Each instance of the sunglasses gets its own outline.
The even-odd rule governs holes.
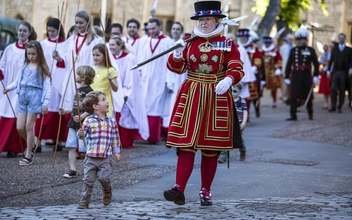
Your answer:
[[[232,92],[235,93],[240,92],[236,89],[232,89]]]

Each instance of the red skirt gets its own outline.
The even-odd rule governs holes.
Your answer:
[[[319,94],[330,95],[331,90],[330,87],[330,80],[327,76],[326,72],[322,72],[321,71],[320,76],[319,90],[318,92]]]
[[[0,152],[12,152],[16,154],[23,153],[26,148],[26,140],[20,137],[16,127],[16,118],[7,118],[1,117],[0,122]]]
[[[49,112],[48,114],[44,115],[43,124],[41,123],[43,115],[40,115],[40,118],[37,118],[35,124],[34,133],[35,131],[35,136],[41,138],[39,139],[48,140],[52,140],[56,141],[57,139],[59,125],[60,119],[60,115],[56,112]],[[68,123],[70,119],[71,115],[72,114],[66,114],[61,117],[60,133],[59,134],[58,141],[62,142],[66,142],[68,131]],[[41,133],[39,137],[40,129],[41,125],[42,125]]]

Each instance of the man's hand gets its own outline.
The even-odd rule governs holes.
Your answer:
[[[186,42],[181,39],[179,39],[179,40],[175,42],[175,46],[177,45],[181,45],[181,46],[175,49],[173,55],[176,58],[180,58],[182,57],[182,53],[186,45]]]
[[[288,86],[289,84],[290,86],[291,82],[289,78],[285,78],[284,81]]]
[[[232,83],[232,79],[230,77],[226,77],[220,81],[219,82],[216,86],[215,88],[215,92],[217,95],[221,95],[223,94],[231,87]]]

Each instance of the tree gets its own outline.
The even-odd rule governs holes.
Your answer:
[[[300,15],[308,10],[312,10],[311,4],[311,0],[257,0],[256,5],[254,9],[259,15],[263,16],[263,18],[257,29],[258,35],[261,37],[269,34],[271,30],[275,23],[277,24],[277,28],[278,30],[284,27],[293,29],[299,25],[302,21]],[[327,8],[326,10],[325,0],[314,0],[315,2],[319,3],[325,15],[328,15]]]

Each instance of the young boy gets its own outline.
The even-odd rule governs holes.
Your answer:
[[[112,155],[116,162],[120,161],[120,140],[117,127],[117,124],[113,118],[106,115],[109,111],[109,103],[106,98],[104,93],[100,91],[92,91],[86,95],[83,104],[86,111],[91,115],[87,117],[77,135],[82,139],[84,135],[87,145],[86,157],[84,161],[84,189],[79,203],[77,209],[85,209],[89,207],[90,199],[94,184],[94,182],[98,179],[102,186],[104,191],[103,204],[105,205],[109,205],[112,199],[110,175],[112,170],[111,165]]]
[[[77,68],[76,78],[76,82],[80,84],[80,88],[78,88],[78,98],[79,106],[76,101],[74,101],[72,111],[65,110],[60,107],[59,112],[60,115],[71,113],[71,117],[68,125],[69,129],[66,144],[66,148],[68,148],[68,154],[70,170],[62,176],[66,178],[71,178],[76,176],[77,172],[76,171],[76,149],[78,144],[79,148],[79,152],[86,152],[86,146],[84,146],[82,139],[77,139],[77,133],[80,127],[79,117],[78,116],[78,112],[80,113],[80,120],[83,121],[89,114],[84,111],[83,105],[83,101],[86,95],[93,90],[90,86],[93,82],[95,76],[95,72],[93,68],[89,66],[81,66]],[[78,111],[78,107],[79,107],[80,112]]]
[[[234,103],[236,110],[238,118],[238,120],[240,124],[241,133],[242,133],[246,125],[247,119],[248,119],[248,115],[246,103],[244,99],[239,96],[240,93],[242,89],[242,85],[241,84],[237,84],[233,86],[232,87],[232,94],[234,99]],[[246,148],[244,144],[243,138],[242,136],[242,141],[243,147],[240,151],[240,161],[244,161],[246,157]],[[221,152],[218,161],[219,163],[223,163],[227,162],[227,152]]]

